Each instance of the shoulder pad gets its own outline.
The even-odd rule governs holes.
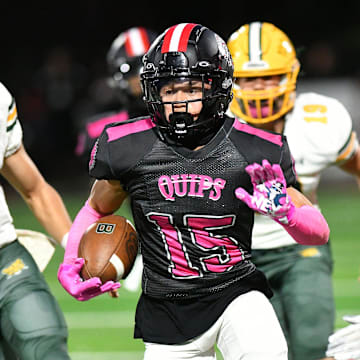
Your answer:
[[[0,105],[3,106],[7,106],[7,108],[10,106],[13,101],[13,97],[5,86],[0,82]]]
[[[109,124],[104,129],[101,135],[96,142],[92,151],[89,166],[91,176],[100,179],[120,179],[121,175],[133,166],[150,151],[157,137],[154,131],[152,131],[155,126],[150,118],[146,117],[142,117],[121,122]]]
[[[352,120],[350,114],[342,104],[337,99],[314,93],[305,93],[298,96],[294,108],[286,117],[285,133],[289,140],[290,147],[292,152],[295,156],[296,162],[299,153],[304,149],[301,158],[307,157],[313,159],[312,162],[327,166],[335,162],[349,142],[351,138],[352,128]],[[319,169],[313,168],[308,171],[318,171]]]
[[[279,146],[283,146],[283,142],[282,135],[280,134],[275,133],[256,128],[252,126],[245,123],[243,123],[235,119],[234,126],[235,129],[255,136],[267,141],[275,144]]]
[[[155,127],[155,125],[149,117],[141,117],[126,121],[114,123],[110,124],[106,126],[105,131],[107,135],[107,141],[110,142],[124,138],[124,137],[149,130]]]
[[[242,154],[249,164],[256,163],[254,162],[261,164],[263,159],[267,159],[271,164],[278,163],[282,168],[288,185],[294,185],[296,180],[296,176],[292,159],[287,142],[286,137],[280,134],[259,129],[247,124],[241,122],[236,119],[233,126],[237,131],[238,133],[244,135],[237,139],[234,137],[233,141],[236,147]]]
[[[112,112],[100,114],[94,116],[87,120],[86,129],[88,136],[93,139],[99,137],[104,127],[110,124],[125,121],[129,119],[129,114],[125,111],[121,111],[123,112]]]
[[[6,128],[8,129],[14,126],[18,118],[15,100],[13,97],[7,89],[1,82],[0,84],[0,120],[2,124],[6,124]]]

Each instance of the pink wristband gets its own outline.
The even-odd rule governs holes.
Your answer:
[[[80,241],[83,234],[89,226],[95,222],[99,219],[105,215],[99,213],[89,205],[87,200],[85,204],[79,212],[76,217],[70,229],[64,256],[64,263],[72,264],[77,257],[78,259],[78,250]]]
[[[319,245],[326,244],[328,241],[330,231],[327,223],[325,219],[319,210],[312,206],[304,205],[298,208],[294,207],[294,211],[290,219],[288,224],[280,223],[285,229],[294,239],[297,243],[304,245]]]

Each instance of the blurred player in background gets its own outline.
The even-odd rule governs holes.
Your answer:
[[[114,109],[105,113],[97,114],[87,119],[83,127],[78,136],[78,142],[75,151],[76,155],[79,156],[88,168],[90,153],[96,140],[101,133],[105,125],[119,121],[124,121],[130,118],[135,118],[148,113],[143,97],[140,80],[140,71],[142,67],[142,57],[155,39],[156,35],[152,30],[141,27],[132,27],[118,35],[112,43],[106,57],[109,76],[108,80],[108,84],[113,91],[113,96],[115,100]],[[142,263],[142,257],[139,255],[130,274],[129,274],[124,282],[124,287],[130,291],[135,291],[139,289],[141,283]],[[129,203],[123,204],[129,209]]]
[[[340,102],[335,99],[315,93],[306,93],[296,96],[295,89],[300,66],[292,43],[285,33],[270,23],[255,22],[242,26],[229,37],[228,44],[234,63],[234,97],[229,109],[241,122],[245,122],[257,128],[286,135],[291,153],[294,158],[298,180],[297,186],[313,203],[317,204],[317,190],[322,170],[334,164],[360,179],[360,150],[357,137],[352,128],[352,121],[348,112]],[[257,213],[255,220],[252,245],[254,262],[266,275],[275,294],[272,301],[288,342],[290,360],[315,360],[325,358],[328,337],[333,332],[335,311],[332,283],[332,262],[330,244],[323,246],[305,246],[296,243],[280,225]]]
[[[90,157],[90,153],[96,140],[101,133],[105,125],[118,121],[122,121],[147,114],[146,106],[142,98],[142,91],[140,81],[140,71],[142,67],[141,58],[149,48],[150,44],[155,40],[156,34],[149,29],[141,27],[132,27],[121,33],[114,39],[107,53],[106,59],[108,74],[107,84],[112,90],[112,109],[102,113],[96,114],[85,120],[81,129],[78,135],[78,140],[75,152],[77,156],[81,157],[87,169]]]
[[[11,360],[34,360],[45,359],[52,360],[57,359],[66,360],[70,359],[67,350],[67,327],[62,313],[45,280],[33,258],[23,245],[18,241],[12,218],[5,199],[3,190],[0,186],[0,264],[1,268],[0,279],[0,306],[1,310],[0,319],[1,332],[0,347],[0,359]],[[15,100],[4,86],[0,82],[0,173],[22,197],[46,232],[59,243],[64,242],[71,225],[71,220],[57,191],[47,183],[27,153],[22,143],[22,129],[17,114]],[[40,240],[35,237],[30,238],[30,250],[36,253],[42,250]],[[47,253],[38,255],[48,257]]]
[[[231,98],[233,63],[225,42],[211,30],[198,24],[183,23],[169,27],[153,44],[143,59],[144,67],[141,75],[145,98],[151,115],[106,126],[91,152],[90,175],[96,179],[88,199],[77,215],[71,228],[63,262],[59,268],[58,278],[65,290],[78,300],[84,301],[108,291],[116,290],[120,284],[110,281],[103,284],[96,277],[83,282],[79,274],[85,261],[77,256],[80,238],[87,227],[100,218],[117,210],[128,195],[130,199],[144,263],[142,290],[135,315],[135,337],[145,341],[145,360],[171,359],[215,359],[215,342],[226,359],[263,360],[287,360],[287,345],[275,313],[267,298],[271,295],[266,279],[251,262],[251,233],[255,211],[260,211],[280,223],[300,242],[321,244],[327,242],[329,231],[326,221],[321,214],[302,194],[292,187],[296,180],[291,157],[286,140],[282,135],[272,135],[243,124],[225,114]]]

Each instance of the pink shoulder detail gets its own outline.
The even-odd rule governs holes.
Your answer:
[[[123,124],[120,126],[109,127],[106,131],[108,136],[108,142],[110,142],[126,136],[135,133],[148,130],[156,126],[155,125],[152,121],[151,118],[146,118],[141,120],[134,122]]]
[[[129,118],[128,114],[125,110],[121,112],[107,117],[101,118],[91,123],[87,124],[86,128],[88,133],[91,138],[95,138],[99,137],[105,126],[111,123],[128,120]]]
[[[284,145],[283,144],[281,135],[270,133],[264,130],[258,129],[247,124],[243,123],[242,123],[237,119],[235,119],[234,124],[234,128],[237,130],[251,134],[259,137],[268,141],[276,144],[280,146]]]

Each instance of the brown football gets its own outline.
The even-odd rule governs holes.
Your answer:
[[[78,256],[85,259],[85,262],[80,275],[86,280],[93,277],[99,277],[103,283],[110,280],[116,281],[126,278],[134,263],[138,250],[138,239],[136,230],[127,218],[117,215],[110,215],[101,218],[89,227],[83,235],[80,241]]]

